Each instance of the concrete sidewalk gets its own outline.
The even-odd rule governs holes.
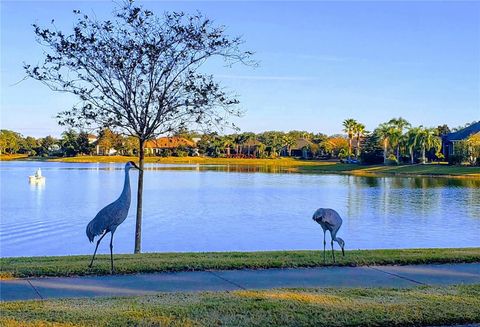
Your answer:
[[[113,296],[128,296],[154,294],[158,292],[219,291],[246,289],[260,289],[294,287],[408,287],[423,285],[440,285],[480,283],[480,262],[471,264],[452,264],[430,265],[345,267],[334,267],[287,269],[243,270],[232,270],[142,274],[126,275],[53,278],[34,278],[0,281],[0,301],[36,299]]]

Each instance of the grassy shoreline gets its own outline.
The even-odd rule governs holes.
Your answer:
[[[73,299],[11,302],[0,303],[0,324],[5,326],[197,326],[425,326],[476,323],[480,322],[480,285],[457,285],[446,287],[434,287],[424,286],[406,289],[378,288],[327,288],[255,290],[243,290],[226,292],[174,293],[161,293],[149,296],[82,299]]]
[[[331,265],[331,258],[327,255],[327,263],[323,263],[323,253],[319,251],[264,251],[260,252],[216,252],[194,253],[165,253],[123,254],[115,255],[115,261],[116,273],[121,274],[184,271],[197,271],[215,269],[257,269],[311,267],[318,267]],[[0,276],[5,279],[16,278],[51,276],[105,275],[110,273],[110,261],[109,255],[99,255],[92,269],[87,268],[91,255],[80,255],[78,256],[35,257],[0,258]],[[455,248],[453,249],[412,249],[390,250],[356,250],[346,251],[345,258],[337,251],[337,266],[388,265],[403,265],[410,264],[480,262],[480,248]]]
[[[344,174],[360,176],[423,176],[446,177],[480,179],[480,167],[452,166],[441,164],[409,165],[389,166],[379,165],[365,166],[353,164],[343,164],[335,162],[312,160],[303,160],[291,158],[265,159],[245,159],[223,158],[195,157],[146,157],[144,162],[151,163],[181,165],[189,164],[192,165],[221,165],[253,167],[280,168],[276,171],[299,173],[326,174]],[[135,157],[123,156],[83,156],[59,158],[26,158],[25,156],[13,157],[7,157],[1,156],[0,160],[15,160],[44,161],[74,163],[119,163],[139,160]]]

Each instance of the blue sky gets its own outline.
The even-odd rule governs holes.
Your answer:
[[[242,35],[246,42],[246,47],[256,52],[255,58],[261,62],[257,69],[239,66],[229,69],[212,65],[206,68],[222,80],[223,84],[240,95],[241,107],[246,110],[245,116],[234,120],[243,131],[284,130],[298,129],[331,134],[341,132],[341,122],[346,118],[354,118],[366,124],[368,130],[372,130],[380,123],[401,115],[415,125],[434,126],[447,123],[451,128],[480,118],[480,2],[419,2],[415,1],[395,2],[388,1],[368,2],[218,2],[174,2],[138,1],[145,7],[159,13],[165,10],[201,11],[217,23],[226,25],[230,35]],[[77,101],[70,96],[53,92],[35,80],[28,80],[15,84],[24,77],[22,62],[35,64],[41,60],[42,48],[35,42],[31,24],[35,22],[47,26],[53,18],[57,27],[65,31],[71,30],[74,21],[73,8],[95,15],[99,18],[110,18],[114,1],[51,2],[1,1],[1,127],[38,137],[50,134],[58,137],[63,129],[57,125],[54,118],[57,112],[70,108]]]

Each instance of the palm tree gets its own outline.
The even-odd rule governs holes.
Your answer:
[[[409,151],[410,158],[411,164],[414,164],[414,155],[415,149],[418,145],[418,139],[419,135],[421,132],[421,128],[419,127],[415,127],[410,129],[409,130],[406,134],[406,144]]]
[[[251,142],[249,141],[254,141],[256,140],[256,136],[254,133],[250,132],[245,132],[242,134],[242,151],[245,144],[247,144],[247,155],[250,156],[251,148]]]
[[[392,140],[395,145],[396,143],[396,156],[398,161],[400,158],[400,145],[402,137],[404,130],[410,128],[411,124],[408,121],[401,117],[397,118],[393,118],[387,123],[392,126],[397,130],[392,134],[393,139]]]
[[[417,135],[417,143],[420,147],[422,151],[422,163],[426,163],[426,151],[433,148],[437,153],[441,147],[441,143],[440,139],[437,135],[437,132],[435,128],[425,128],[422,126],[419,127],[420,131]]]
[[[227,156],[231,156],[230,155],[231,146],[234,145],[234,140],[232,136],[230,135],[226,135],[222,137],[222,146],[225,151],[225,153]]]
[[[400,145],[402,138],[402,131],[397,128],[397,127],[393,125],[389,125],[391,129],[390,132],[389,142],[392,148],[392,151],[394,148],[396,152],[395,155],[398,161],[399,159],[400,161]]]
[[[376,133],[379,137],[383,145],[384,159],[384,164],[386,163],[387,159],[387,155],[389,142],[391,139],[393,133],[393,129],[392,126],[387,123],[383,123],[378,126],[376,130]]]
[[[289,158],[291,155],[291,148],[296,144],[296,140],[293,136],[286,134],[288,135],[283,136],[283,146],[286,147],[288,154]]]
[[[348,155],[348,159],[349,161],[351,156],[352,150],[352,140],[355,132],[355,128],[358,123],[355,119],[351,119],[351,118],[343,121],[343,125],[344,127],[343,131],[347,133],[347,135],[349,142]]]
[[[236,155],[239,155],[242,151],[243,153],[243,145],[246,141],[246,137],[245,134],[238,134],[234,136],[234,142],[236,146]]]
[[[356,156],[357,160],[360,154],[360,138],[366,133],[365,129],[365,125],[361,123],[357,123],[354,127],[354,132],[356,139]]]

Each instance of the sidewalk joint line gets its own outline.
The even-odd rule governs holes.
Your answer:
[[[37,289],[31,282],[30,279],[26,279],[29,284],[34,290],[36,293],[40,298],[41,299],[43,300],[44,299],[43,297]]]
[[[246,290],[246,288],[240,285],[225,278],[217,274],[210,270],[208,272],[215,276],[216,277],[233,285],[243,290]]]
[[[385,271],[382,270],[371,266],[366,266],[374,270],[387,274],[403,279],[417,284],[428,286],[428,284],[421,282],[415,280],[410,278],[406,277],[393,273]]]

